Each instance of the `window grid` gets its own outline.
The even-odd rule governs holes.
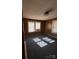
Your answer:
[[[31,21],[28,22],[28,32],[40,32],[41,29],[41,22]],[[31,24],[32,23],[32,24]],[[32,25],[32,26],[31,25]],[[34,25],[34,26],[33,26]],[[37,27],[38,26],[38,27]]]

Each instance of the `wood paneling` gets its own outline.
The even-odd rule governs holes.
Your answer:
[[[28,30],[28,19],[27,21],[24,17],[22,20],[23,20],[23,26],[24,32],[23,30],[24,34],[24,39],[26,37]]]
[[[25,32],[24,29],[24,22],[22,20],[22,59],[25,59],[25,54],[24,43]]]
[[[45,26],[44,22],[37,20],[32,20],[24,18],[23,17],[23,21],[24,33],[24,37],[25,37],[32,34],[38,34],[45,31],[44,30],[43,28],[45,27],[44,24]],[[41,22],[41,29],[40,30],[42,31],[38,32],[28,32],[28,21],[32,21]]]
[[[52,25],[52,21],[46,21],[45,28],[45,33],[51,33]]]
[[[53,28],[53,21],[56,20],[57,20],[57,18],[55,19],[52,20],[52,19],[45,22],[45,33],[47,34],[51,34],[53,36],[57,37],[57,33],[54,33],[52,32]]]
[[[57,19],[57,18],[49,20],[43,21],[39,20],[35,20],[23,18],[23,23],[24,31],[24,35],[25,37],[31,34],[38,34],[43,33],[47,33],[51,34],[52,32],[52,21]],[[28,30],[28,21],[36,21],[41,22],[41,31],[39,32],[35,32],[29,33]]]
[[[41,23],[41,33],[45,33],[45,23],[47,22],[43,21]]]

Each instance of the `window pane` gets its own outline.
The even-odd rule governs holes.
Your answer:
[[[57,33],[57,21],[56,20],[52,22],[52,33]]]
[[[36,31],[40,31],[41,22],[40,24],[40,22],[36,22]]]
[[[34,32],[35,31],[34,26],[34,22],[30,21],[32,22],[28,22],[28,32]]]

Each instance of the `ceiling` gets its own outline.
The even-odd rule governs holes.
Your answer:
[[[57,0],[23,0],[23,17],[26,18],[40,20],[45,20],[52,19],[57,17]],[[53,10],[48,14],[46,16],[44,13],[49,10],[51,9]]]

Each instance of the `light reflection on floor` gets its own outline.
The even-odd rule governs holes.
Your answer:
[[[41,48],[49,44],[45,43],[47,42],[42,41],[41,42],[37,42],[37,46],[38,44]]]
[[[48,45],[48,43],[52,43],[55,42],[55,40],[53,40],[47,37],[44,37],[41,39],[37,37],[37,38],[35,38],[33,40],[37,45],[40,46],[41,48],[47,46]],[[49,42],[47,43],[47,42]]]
[[[34,38],[34,40],[33,38],[34,42],[40,42],[42,40],[39,38]]]

